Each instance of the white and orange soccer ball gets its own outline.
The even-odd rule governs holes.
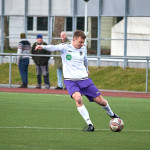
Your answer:
[[[110,121],[109,125],[110,129],[114,132],[119,132],[123,129],[124,125],[124,122],[119,118],[114,118]]]

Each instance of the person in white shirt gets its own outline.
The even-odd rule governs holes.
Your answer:
[[[60,51],[62,59],[63,67],[64,82],[69,93],[71,97],[75,100],[77,108],[77,109],[83,118],[86,122],[88,126],[88,128],[84,130],[87,131],[94,131],[94,126],[91,120],[90,119],[89,114],[86,108],[83,103],[82,96],[83,95],[84,95],[88,98],[90,102],[95,102],[104,108],[109,116],[112,118],[119,118],[119,116],[114,113],[111,109],[107,101],[102,96],[100,92],[89,77],[88,76],[89,73],[88,68],[87,50],[84,44],[86,37],[83,31],[78,30],[74,32],[73,40],[71,43],[55,45],[50,45],[44,46],[46,45],[40,45],[36,46],[36,50],[44,49],[48,51]]]
[[[27,88],[28,86],[28,70],[29,60],[29,56],[20,56],[18,55],[17,57],[17,61],[20,74],[22,79],[22,84],[17,88]],[[26,37],[25,33],[21,33],[20,36],[21,41],[20,41],[18,45],[18,49],[17,54],[25,54],[30,54],[31,46],[30,42],[27,40],[26,41]]]

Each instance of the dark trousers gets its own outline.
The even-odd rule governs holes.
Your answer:
[[[18,67],[19,67],[19,71],[22,79],[22,83],[26,85],[28,84],[28,68],[29,62],[29,58],[23,58],[25,59],[20,59]]]
[[[42,73],[44,78],[44,83],[45,87],[49,88],[50,86],[49,77],[49,73],[48,64],[46,65],[36,65],[37,79],[38,86],[41,86],[42,82],[41,75],[42,77]]]

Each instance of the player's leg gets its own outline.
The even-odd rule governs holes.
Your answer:
[[[102,106],[106,111],[110,117],[114,118],[118,118],[120,116],[118,116],[114,113],[113,112],[110,107],[107,101],[108,100],[106,100],[102,97],[100,92],[96,86],[95,86],[93,82],[90,78],[88,79],[82,82],[84,83],[80,84],[83,86],[87,86],[87,88],[84,88],[82,91],[82,92],[90,101],[94,101],[98,104]]]
[[[107,101],[108,100],[106,100],[100,95],[95,98],[92,99],[98,104],[102,106],[106,111],[109,116],[113,117],[114,115],[114,113],[111,109]]]
[[[83,103],[82,97],[80,93],[81,92],[75,92],[74,94],[73,92],[72,98],[75,100],[77,108],[79,112],[84,119],[86,121],[87,125],[92,124],[91,120],[90,119],[89,114],[86,108]]]
[[[81,96],[80,92],[76,92],[72,94],[72,98],[75,100],[76,104],[77,107],[81,107],[83,104],[82,96]]]
[[[88,129],[84,130],[87,131],[94,131],[94,127],[90,119],[89,114],[86,108],[83,103],[82,96],[80,92],[80,89],[77,84],[76,81],[66,80],[64,80],[64,83],[71,97],[75,100],[78,112],[79,112],[87,124],[88,125]]]
[[[85,130],[87,131],[94,131],[94,127],[92,122],[91,122],[89,114],[86,108],[83,103],[82,97],[80,93],[81,92],[76,92],[72,94],[72,98],[75,100],[77,108],[78,111],[83,118],[87,124],[88,125],[88,129]]]

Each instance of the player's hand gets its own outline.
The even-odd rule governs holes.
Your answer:
[[[88,70],[88,73],[87,71],[89,77],[90,73]]]
[[[39,50],[43,49],[43,46],[41,45],[37,45],[35,48],[35,50]]]

